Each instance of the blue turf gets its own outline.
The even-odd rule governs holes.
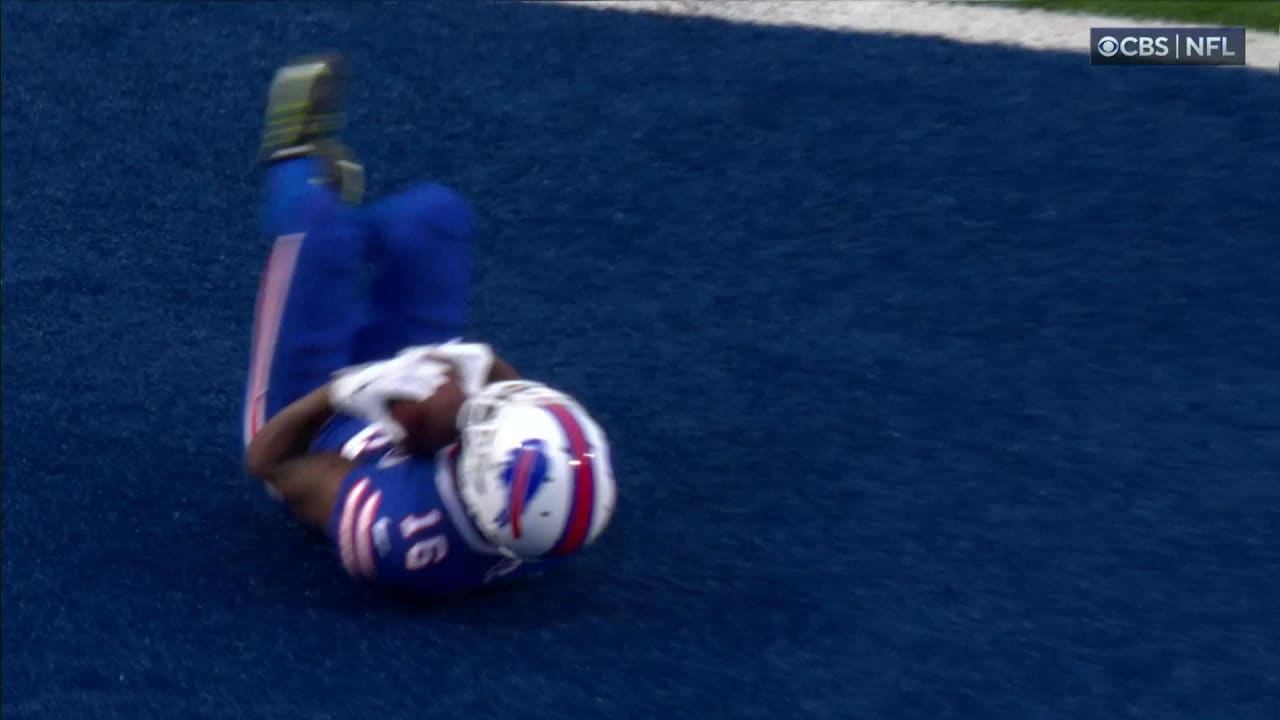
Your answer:
[[[1280,445],[1276,261],[1280,91],[1273,76],[1204,68],[1090,68],[1080,56],[522,5],[3,3],[3,713],[5,718],[716,718],[1274,719],[1280,706]],[[524,369],[579,393],[612,433],[624,492],[606,541],[566,572],[522,590],[421,610],[376,599],[345,582],[332,558],[240,476],[238,411],[253,295],[265,247],[255,236],[258,175],[251,163],[271,69],[297,52],[347,50],[357,70],[350,139],[368,162],[375,194],[432,178],[460,187],[482,217],[475,328]]]

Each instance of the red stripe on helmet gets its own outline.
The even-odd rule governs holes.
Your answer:
[[[561,556],[570,554],[580,549],[586,542],[591,525],[594,502],[594,457],[584,431],[574,414],[561,404],[546,405],[546,410],[552,414],[562,426],[569,442],[570,463],[574,470],[573,498],[568,522],[563,534],[551,551],[552,555]]]

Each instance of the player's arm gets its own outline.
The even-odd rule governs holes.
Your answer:
[[[330,386],[326,384],[296,401],[274,416],[256,434],[246,450],[245,461],[248,473],[266,482],[300,519],[321,529],[325,528],[333,510],[342,480],[354,465],[336,453],[308,453],[309,446],[324,424],[335,412],[330,400]]]
[[[246,450],[245,461],[249,474],[269,482],[278,473],[281,466],[305,454],[311,442],[319,431],[335,412],[330,402],[330,384],[325,384],[291,404],[271,418],[255,435]]]
[[[520,373],[504,359],[495,353],[493,357],[493,362],[485,384],[522,379]]]
[[[270,419],[256,434],[246,450],[245,462],[248,472],[268,483],[299,517],[323,529],[327,524],[343,480],[356,465],[335,452],[309,453],[311,443],[327,421],[339,412],[382,424],[382,430],[398,441],[405,431],[390,414],[389,403],[395,400],[421,401],[430,397],[447,378],[447,365],[427,358],[402,355],[392,359],[343,369],[333,380],[294,402]]]

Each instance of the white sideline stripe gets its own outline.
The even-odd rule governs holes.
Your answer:
[[[979,6],[951,2],[891,0],[604,0],[582,3],[561,2],[586,9],[714,18],[734,22],[780,26],[796,26],[892,35],[934,36],[971,44],[1005,45],[1036,50],[1066,51],[1088,55],[1089,31],[1091,27],[1196,27],[1204,24],[1044,11],[992,3]],[[1246,30],[1246,61],[1249,68],[1280,74],[1280,34]]]

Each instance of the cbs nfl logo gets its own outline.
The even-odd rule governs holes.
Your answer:
[[[1218,28],[1090,28],[1090,63],[1096,65],[1245,65],[1245,27],[1222,27]]]

